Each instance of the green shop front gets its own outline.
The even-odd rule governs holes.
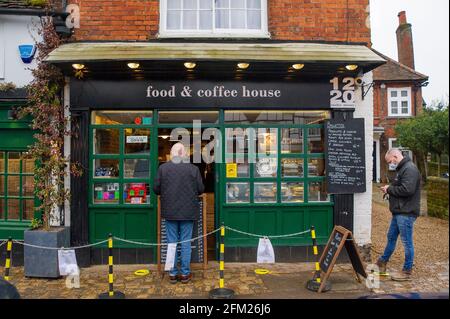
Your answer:
[[[117,263],[156,263],[157,249],[137,243],[156,243],[158,239],[158,197],[152,192],[153,180],[159,165],[170,159],[170,147],[179,140],[189,143],[191,161],[199,167],[205,185],[206,231],[211,231],[223,224],[246,233],[269,235],[282,235],[302,232],[315,225],[319,245],[324,245],[334,225],[339,224],[353,229],[353,194],[328,194],[325,164],[326,156],[324,122],[341,117],[352,117],[354,96],[346,93],[343,86],[355,90],[356,82],[348,83],[343,80],[357,78],[381,63],[377,55],[364,46],[296,43],[154,43],[76,43],[63,45],[49,55],[48,60],[62,69],[68,80],[64,100],[70,107],[72,134],[70,145],[71,160],[86,168],[82,177],[70,177],[72,197],[70,208],[71,244],[75,246],[103,241],[110,233],[129,242],[115,241]],[[311,238],[307,234],[272,239],[278,261],[311,261]],[[258,238],[241,233],[226,231],[226,260],[255,262]],[[102,245],[77,251],[80,265],[107,263],[107,250]],[[217,238],[212,234],[207,240],[208,260],[216,259],[218,250]],[[342,90],[341,106],[334,104],[333,94]],[[356,70],[348,70],[347,65],[357,65]]]
[[[20,108],[25,106],[27,101],[26,91],[23,89],[17,89],[7,92],[0,92],[0,239],[5,239],[10,237],[17,240],[23,240],[23,231],[29,228],[33,218],[41,216],[35,209],[37,204],[34,192],[34,171],[35,161],[28,156],[28,147],[34,143],[34,132],[30,127],[31,121],[30,117],[19,118],[18,112]]]

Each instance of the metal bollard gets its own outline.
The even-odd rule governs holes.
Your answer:
[[[220,234],[220,246],[219,269],[219,288],[211,290],[208,296],[212,299],[230,299],[234,297],[234,291],[231,289],[224,288],[224,258],[225,248],[224,244],[225,232],[225,227],[222,223]]]
[[[5,267],[5,272],[4,279],[8,282],[10,278],[9,277],[11,264],[12,246],[12,239],[10,236],[7,242],[7,248],[6,252],[7,252],[6,256]]]
[[[123,293],[119,291],[114,291],[114,283],[113,262],[113,238],[112,234],[109,234],[108,245],[108,282],[108,286],[109,288],[107,293],[103,293],[99,295],[100,300],[101,299],[124,299],[125,297],[124,293]]]

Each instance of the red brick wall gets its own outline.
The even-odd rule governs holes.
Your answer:
[[[369,0],[268,0],[269,30],[273,39],[280,40],[334,41],[342,41],[370,43],[370,30],[366,24],[368,13]],[[80,29],[76,29],[75,40],[126,40],[143,41],[155,38],[159,27],[159,1],[155,0],[68,0],[69,4],[74,3],[80,6]]]
[[[388,100],[387,89],[394,87],[411,87],[411,91],[412,115],[415,116],[421,112],[423,107],[422,104],[422,92],[421,88],[415,89],[413,83],[393,83],[387,84],[385,89],[380,89],[380,83],[376,83],[374,87],[374,126],[379,126],[384,128],[384,134],[380,140],[380,177],[383,182],[387,182],[386,178],[386,174],[390,175],[390,179],[393,177],[393,173],[388,171],[386,162],[384,160],[385,155],[389,147],[389,138],[396,138],[395,128],[396,124],[402,119],[396,118],[388,118]],[[416,103],[416,111],[415,113],[414,103]]]

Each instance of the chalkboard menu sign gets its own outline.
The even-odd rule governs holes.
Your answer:
[[[366,177],[365,154],[365,127],[363,118],[355,119],[333,119],[326,122],[325,127],[325,143],[327,155],[326,158],[326,165],[327,189],[328,193],[343,194],[360,193],[366,191]]]
[[[193,227],[192,238],[206,235],[206,221],[205,217],[206,209],[206,205],[205,196],[199,196],[199,204],[198,219],[194,223]],[[205,265],[207,261],[206,252],[206,237],[201,237],[191,242],[191,263],[201,263]],[[158,209],[158,243],[167,244],[167,236],[165,219],[160,216],[160,209]],[[165,264],[167,252],[167,245],[160,245],[158,253],[158,270],[161,271],[161,264]],[[181,250],[181,246],[179,243],[177,246],[177,254],[179,254]],[[160,203],[158,200],[158,205],[160,208]]]
[[[367,274],[359,253],[351,231],[341,226],[335,226],[324,249],[319,261],[321,276],[321,284],[318,292],[320,293],[323,289],[328,278],[341,251],[345,247],[358,281],[360,281],[358,274],[367,279]]]
[[[324,257],[321,261],[320,265],[320,269],[324,272],[328,271],[330,266],[340,247],[343,239],[344,234],[340,233],[340,232],[335,230],[330,238],[330,240],[324,252]]]

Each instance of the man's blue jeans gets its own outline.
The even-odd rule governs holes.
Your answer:
[[[393,215],[390,226],[387,236],[387,244],[385,250],[383,254],[379,259],[384,262],[388,262],[396,247],[397,240],[399,235],[402,241],[404,247],[405,253],[405,260],[403,268],[404,271],[408,271],[412,270],[414,257],[413,234],[413,228],[416,217],[414,216],[397,214]]]
[[[173,243],[192,239],[193,221],[182,221],[166,220],[166,228],[168,243]],[[185,276],[190,274],[191,250],[191,242],[185,242],[181,244],[181,275]],[[174,266],[169,272],[169,276],[175,276],[179,274],[177,265],[178,263],[178,253],[176,253],[175,258]]]

